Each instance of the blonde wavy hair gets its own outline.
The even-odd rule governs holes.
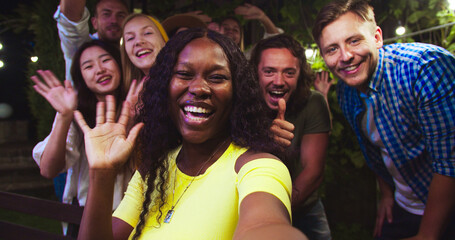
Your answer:
[[[133,64],[129,58],[125,48],[124,39],[122,35],[121,47],[120,45],[121,58],[123,69],[123,77],[124,81],[125,89],[129,89],[132,79],[141,80],[145,76],[143,72],[137,67]],[[156,27],[159,31],[165,43],[168,41],[168,37],[164,29],[159,21],[155,18],[151,16],[145,14],[139,13],[132,13],[126,17],[121,28],[124,29],[126,24],[133,19],[137,17],[144,17],[151,20]]]

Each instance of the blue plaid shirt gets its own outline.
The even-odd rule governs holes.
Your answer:
[[[455,57],[447,51],[437,46],[419,43],[395,44],[385,46],[379,50],[379,59],[374,73],[370,80],[369,85],[368,95],[372,101],[374,120],[381,138],[395,165],[405,180],[421,200],[425,203],[433,173],[455,177]],[[341,109],[355,132],[368,165],[373,171],[393,186],[392,177],[388,172],[381,156],[380,149],[372,144],[366,137],[361,129],[361,121],[365,111],[365,107],[357,90],[338,80],[337,89],[338,98]]]

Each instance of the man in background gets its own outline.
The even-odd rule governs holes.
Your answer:
[[[331,239],[331,235],[323,205],[318,195],[317,190],[323,179],[325,160],[331,126],[329,111],[326,101],[320,93],[310,90],[314,77],[312,70],[306,61],[304,50],[298,42],[288,35],[281,34],[276,36],[261,40],[254,49],[251,56],[251,64],[258,78],[265,102],[271,111],[271,118],[276,118],[271,130],[275,135],[275,139],[283,149],[285,153],[284,162],[288,165],[293,181],[292,203],[293,213],[293,225],[298,228],[312,240],[318,239],[325,240]]]
[[[61,42],[61,48],[63,52],[65,60],[66,70],[65,78],[72,81],[70,71],[73,55],[82,44],[93,39],[99,39],[119,46],[122,33],[121,25],[123,21],[128,14],[128,8],[126,3],[122,0],[97,0],[95,7],[94,16],[90,19],[90,14],[86,6],[86,0],[61,0],[60,4],[53,18],[57,21],[58,32]],[[97,33],[89,34],[89,19]]]

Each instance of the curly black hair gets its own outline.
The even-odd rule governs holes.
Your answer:
[[[147,183],[147,188],[138,225],[133,239],[140,236],[151,204],[159,211],[156,221],[160,222],[162,215],[161,209],[165,202],[166,197],[165,193],[167,186],[168,166],[167,159],[168,153],[182,143],[182,138],[169,113],[169,86],[180,52],[192,41],[199,38],[207,38],[219,45],[223,50],[227,58],[232,78],[233,93],[232,110],[229,119],[228,128],[232,141],[237,145],[259,151],[271,152],[271,150],[279,150],[269,131],[271,120],[266,116],[267,107],[262,99],[258,82],[254,78],[253,73],[248,65],[245,57],[236,44],[230,39],[220,34],[210,30],[198,28],[194,28],[179,33],[168,42],[158,55],[154,66],[150,69],[149,77],[145,83],[140,98],[139,114],[137,120],[143,122],[144,126],[139,137],[139,148],[136,149],[141,160],[139,171]],[[151,194],[154,190],[159,193],[157,199],[151,199]]]
[[[291,96],[286,105],[287,105],[286,115],[291,115],[299,112],[299,111],[306,103],[311,93],[310,88],[315,80],[315,75],[310,66],[307,62],[304,49],[299,42],[292,37],[286,34],[280,34],[273,37],[261,40],[255,47],[252,52],[250,63],[257,78],[258,76],[258,67],[261,60],[262,52],[267,49],[275,48],[288,49],[292,54],[292,55],[298,59],[300,68],[300,73],[298,79],[296,90]],[[272,115],[276,117],[276,114]]]

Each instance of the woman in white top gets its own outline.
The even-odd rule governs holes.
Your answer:
[[[74,83],[74,89],[68,79],[62,84],[51,71],[37,70],[42,79],[41,81],[38,76],[32,76],[31,80],[35,83],[34,89],[45,98],[57,112],[51,133],[41,142],[37,144],[33,150],[33,157],[40,167],[41,175],[47,178],[53,178],[62,172],[68,171],[62,202],[67,203],[77,202],[81,207],[85,205],[88,187],[88,165],[85,151],[83,135],[80,129],[73,121],[73,111],[77,109],[84,113],[90,126],[94,126],[96,102],[105,100],[106,95],[114,95],[118,101],[124,101],[127,95],[127,87],[123,82],[120,58],[120,54],[117,48],[99,40],[93,40],[82,45],[74,56],[71,71]],[[128,165],[116,178],[113,209],[116,208],[123,196],[124,191],[134,169]],[[128,99],[136,99],[139,90],[136,86],[136,81],[132,81]]]

